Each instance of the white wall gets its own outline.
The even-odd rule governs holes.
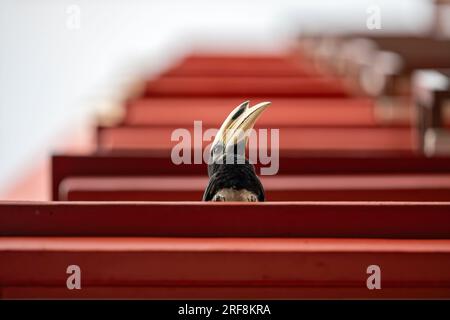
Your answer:
[[[116,101],[124,84],[140,74],[152,74],[180,55],[191,45],[203,46],[218,50],[228,48],[232,44],[248,50],[274,50],[300,30],[365,30],[366,10],[370,4],[379,4],[381,10],[383,31],[401,30],[414,32],[425,29],[429,21],[430,11],[426,1],[369,1],[359,0],[327,1],[323,0],[307,1],[285,0],[271,1],[231,0],[221,1],[205,0],[183,1],[120,0],[76,1],[42,0],[38,1],[12,0],[0,0],[0,191],[4,189],[30,165],[50,153],[61,132],[76,120],[90,115],[95,108]],[[71,8],[80,8],[80,29],[70,29],[73,16]]]

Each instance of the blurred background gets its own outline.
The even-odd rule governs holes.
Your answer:
[[[283,52],[295,45],[298,38],[311,35],[335,35],[353,33],[398,34],[415,36],[425,34],[435,27],[434,2],[426,0],[372,1],[358,0],[334,1],[319,0],[311,1],[290,0],[264,1],[239,0],[215,1],[198,0],[184,1],[167,0],[163,1],[137,0],[58,1],[54,0],[27,1],[23,0],[1,0],[0,25],[0,199],[49,199],[49,154],[57,150],[89,151],[92,146],[94,132],[89,129],[94,121],[114,118],[124,100],[134,90],[139,79],[154,77],[192,51],[266,53]],[[367,20],[374,5],[380,10],[382,28],[368,31]],[[446,9],[440,12],[444,17],[440,28],[444,38],[450,27],[450,11]]]

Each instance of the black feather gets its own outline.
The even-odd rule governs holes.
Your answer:
[[[224,154],[222,158],[222,163],[215,162],[209,165],[208,168],[209,182],[203,196],[203,201],[211,201],[215,194],[222,189],[227,188],[231,188],[237,190],[245,189],[255,194],[260,202],[265,200],[265,193],[262,185],[255,172],[254,166],[246,159],[235,154],[232,156],[233,162],[231,163],[226,163],[226,154]]]

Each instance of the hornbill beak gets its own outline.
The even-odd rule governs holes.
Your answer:
[[[245,149],[250,133],[260,115],[270,104],[270,102],[262,102],[250,108],[248,100],[234,109],[224,121],[215,138],[211,146],[211,156],[208,167],[209,181],[203,196],[203,201],[245,201],[250,202],[265,201],[265,193],[262,185],[255,172],[254,166],[245,157]],[[232,162],[227,162],[230,157]]]
[[[250,107],[249,101],[245,101],[234,109],[228,116],[222,124],[211,146],[211,154],[214,158],[214,153],[218,153],[219,149],[225,152],[234,146],[243,143],[244,147],[247,143],[250,131],[254,126],[257,120],[262,113],[271,103],[269,102],[262,102],[252,107]]]

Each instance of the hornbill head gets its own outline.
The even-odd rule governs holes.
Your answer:
[[[209,182],[203,196],[203,201],[243,201],[250,202],[265,201],[265,196],[263,187],[255,172],[255,168],[248,160],[245,156],[245,149],[250,132],[259,117],[266,107],[270,105],[270,102],[262,102],[250,108],[248,100],[234,109],[224,121],[215,138],[211,146],[211,152],[208,167]]]

